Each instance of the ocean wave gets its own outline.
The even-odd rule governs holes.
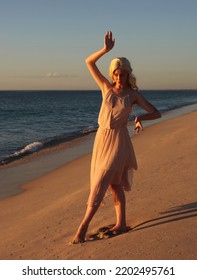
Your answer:
[[[1,166],[2,165],[13,161],[23,157],[27,155],[31,154],[40,150],[43,148],[43,144],[40,142],[34,142],[32,143],[31,143],[27,145],[21,149],[17,150],[19,151],[14,152],[6,157],[0,161]]]
[[[39,150],[43,147],[43,144],[39,142],[34,142],[30,144],[29,144],[19,151],[15,152],[13,155],[13,156],[17,156],[22,155],[27,153],[31,153],[35,152]]]
[[[3,165],[11,162],[24,157],[31,154],[39,151],[45,148],[49,148],[65,142],[70,141],[77,138],[82,137],[86,135],[97,131],[97,126],[86,126],[88,127],[83,127],[82,129],[68,133],[66,133],[56,136],[48,138],[45,139],[41,141],[37,141],[30,143],[14,152],[4,158],[0,158],[0,165]]]

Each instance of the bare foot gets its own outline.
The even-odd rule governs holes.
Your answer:
[[[111,238],[127,232],[128,231],[128,227],[119,225],[115,225],[115,226],[109,229],[103,233],[102,238]]]
[[[85,237],[87,230],[87,226],[82,226],[84,225],[80,226],[74,238],[71,243],[74,244],[84,243],[85,241]]]
[[[114,232],[112,231],[126,232],[127,230],[127,226],[125,225],[126,226],[118,225],[113,226],[115,227],[110,228],[110,231]]]

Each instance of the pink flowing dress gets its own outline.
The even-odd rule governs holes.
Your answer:
[[[132,110],[132,93],[122,97],[114,93],[112,88],[107,93],[103,93],[103,99],[98,119],[99,128],[98,128],[95,139],[92,156],[91,165],[90,183],[91,189],[88,203],[91,207],[102,201],[110,184],[117,185],[127,191],[131,191],[131,181],[133,169],[137,169],[137,164],[135,155],[127,127],[128,119]]]

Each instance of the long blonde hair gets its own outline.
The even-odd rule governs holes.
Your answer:
[[[114,59],[113,59],[110,64],[109,71],[109,75],[113,83],[113,75],[115,70],[118,69],[126,70],[129,75],[129,77],[128,82],[130,87],[134,90],[138,90],[138,88],[136,82],[136,78],[133,73],[133,71],[131,67],[130,63],[128,59],[124,57],[118,57]]]

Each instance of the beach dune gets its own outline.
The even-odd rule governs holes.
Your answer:
[[[139,168],[134,174],[133,186],[132,191],[126,194],[127,200],[127,224],[133,229],[126,233],[109,239],[91,240],[79,245],[69,245],[84,214],[89,191],[89,178],[91,154],[79,158],[47,174],[20,187],[24,191],[19,194],[0,201],[0,259],[27,259],[31,260],[38,259],[94,259],[197,259],[196,229],[197,205],[196,141],[197,111],[176,118],[156,124],[147,128],[138,135],[131,139],[135,150]],[[98,228],[115,223],[115,213],[111,196],[105,198],[105,205],[99,209],[89,227],[88,234],[96,232]]]

